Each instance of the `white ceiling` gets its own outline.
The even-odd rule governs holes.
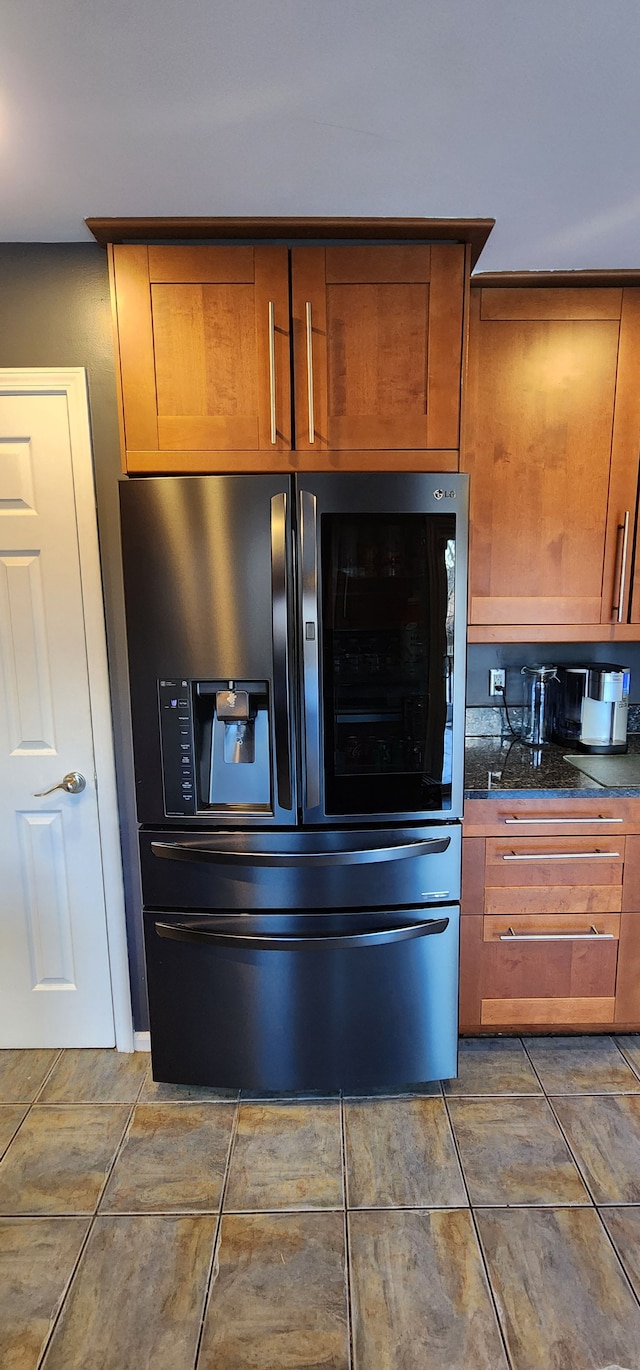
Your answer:
[[[495,217],[497,222],[477,269],[640,267],[640,6],[637,0],[102,0],[4,0],[0,30],[0,241],[90,241],[84,217],[131,215],[354,215]]]

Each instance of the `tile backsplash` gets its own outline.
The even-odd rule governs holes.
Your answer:
[[[466,709],[466,737],[491,736],[508,736],[510,732],[504,708],[500,706],[471,706]],[[640,704],[631,704],[628,711],[628,733],[640,733]],[[523,708],[509,705],[509,715],[513,727],[517,732],[522,726]]]

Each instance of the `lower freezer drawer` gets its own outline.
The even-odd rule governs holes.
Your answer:
[[[391,1088],[455,1075],[457,1070],[457,1023],[459,906],[451,905],[431,910],[379,910],[372,914],[282,915],[223,915],[145,912],[145,935],[154,1079],[168,1082],[270,1091],[331,1090],[363,1091],[374,1088]]]

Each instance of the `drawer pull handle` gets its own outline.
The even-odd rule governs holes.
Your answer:
[[[623,823],[623,817],[615,817],[600,814],[587,817],[582,816],[578,817],[529,817],[511,816],[504,819],[506,826],[515,824],[522,825],[526,824],[543,825],[549,824],[553,825],[568,824],[593,823],[599,822],[606,823]]]
[[[615,851],[603,851],[598,850],[587,852],[565,852],[559,853],[555,852],[541,853],[520,853],[514,852],[502,855],[503,861],[535,861],[558,860],[578,860],[607,859],[612,860],[620,857],[620,853]]]
[[[543,933],[516,933],[511,926],[506,934],[500,934],[500,941],[545,941],[568,940],[617,940],[613,934],[599,931],[591,924],[591,930],[587,932]]]

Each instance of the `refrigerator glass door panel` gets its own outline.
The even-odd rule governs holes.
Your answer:
[[[254,910],[266,909],[283,910],[351,908],[372,910],[399,905],[434,906],[458,901],[460,884],[461,828],[458,823],[360,830],[297,832],[212,832],[206,835],[186,830],[140,832],[143,891],[146,908]]]
[[[122,481],[120,487],[123,553],[139,822],[159,825],[167,816],[223,825],[295,824],[297,817],[293,767],[294,731],[290,705],[292,663],[289,625],[293,620],[291,489],[287,476],[165,477]]]
[[[437,912],[395,909],[369,914],[227,916],[216,919],[204,914],[145,913],[145,923],[154,1079],[168,1082],[273,1091],[316,1089],[357,1091],[452,1077],[457,1070],[457,992],[459,908],[450,904]]]
[[[362,817],[458,816],[461,802],[466,610],[466,477],[411,476],[299,477],[302,584],[303,696],[305,761],[305,815],[309,821],[346,821]]]

